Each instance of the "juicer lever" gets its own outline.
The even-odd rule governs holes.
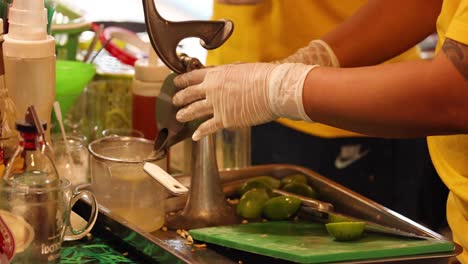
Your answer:
[[[230,36],[233,30],[233,24],[230,20],[208,21],[190,21],[174,22],[165,20],[159,13],[155,5],[154,0],[142,0],[144,11],[147,30],[152,45],[157,54],[164,63],[172,70],[177,73],[183,73],[195,69],[204,67],[197,59],[185,55],[179,56],[176,51],[179,44],[183,39],[191,37],[199,38],[202,46],[206,49],[214,49],[222,45]]]

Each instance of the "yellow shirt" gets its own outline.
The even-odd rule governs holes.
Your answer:
[[[350,1],[334,0],[322,0],[318,1],[304,0],[268,0],[256,5],[225,5],[214,2],[214,19],[229,18],[234,22],[235,27],[233,35],[224,45],[217,49],[209,52],[207,60],[207,65],[217,65],[241,61],[246,62],[266,62],[284,58],[292,54],[298,49],[307,45],[311,40],[319,38],[334,28],[357,10],[367,0],[354,0]],[[317,136],[327,138],[361,136],[358,134],[317,123],[311,123],[282,119],[278,122],[294,129]],[[391,61],[399,61],[419,58],[417,49],[412,49]]]
[[[428,138],[428,144],[432,160],[437,171],[441,178],[450,190],[449,197],[447,203],[447,216],[448,222],[453,232],[454,240],[463,246],[464,252],[457,258],[463,263],[468,263],[468,233],[467,229],[468,225],[468,135],[455,135],[453,136],[436,136]],[[468,45],[468,0],[445,0],[437,22],[437,29],[439,37],[439,41],[437,51],[438,52],[446,38]]]

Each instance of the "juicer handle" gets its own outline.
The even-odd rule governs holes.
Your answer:
[[[149,38],[154,49],[161,60],[172,70],[177,73],[183,73],[191,70],[187,63],[198,63],[190,57],[188,62],[183,56],[179,57],[176,50],[180,42],[184,39],[192,37],[199,38],[202,46],[206,49],[214,49],[222,45],[232,34],[234,27],[233,22],[228,20],[208,21],[186,21],[176,22],[165,20],[159,13],[153,0],[143,0],[143,5],[146,25]]]

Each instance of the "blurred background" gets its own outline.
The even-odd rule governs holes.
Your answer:
[[[84,13],[86,18],[92,21],[102,21],[106,20],[111,21],[124,21],[143,22],[144,20],[142,5],[141,0],[115,0],[111,1],[105,0],[63,0],[62,2],[74,7],[80,10]],[[156,3],[158,9],[168,19],[174,20],[195,19],[207,19],[211,16],[213,0],[199,0],[195,1],[183,0],[157,0]]]
[[[61,2],[82,14],[87,21],[102,21],[125,22],[131,22],[144,23],[144,17],[142,4],[142,0],[115,0],[111,1],[105,0],[62,0]],[[199,0],[195,1],[183,0],[155,0],[158,10],[164,18],[174,21],[201,19],[205,20],[210,18],[212,14],[212,10],[213,0]],[[181,43],[190,49],[186,52],[203,60],[206,55],[206,51],[199,45],[197,39],[189,39]]]

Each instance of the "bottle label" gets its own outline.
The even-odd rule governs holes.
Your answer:
[[[43,145],[44,143],[42,140],[37,138],[38,137],[37,133],[23,132],[21,132],[21,135],[23,139],[24,140],[20,141],[20,146],[27,150],[35,150],[39,147]]]
[[[3,60],[2,58],[2,63],[0,63],[0,74],[3,78],[4,73],[5,75],[5,70]],[[2,37],[2,40],[0,42],[0,55],[3,59],[3,45],[4,41]],[[0,30],[4,30],[2,29],[0,29]]]
[[[0,215],[0,260],[4,259],[6,257],[9,262],[12,259],[15,252],[15,244],[13,236],[11,231],[6,224]]]
[[[6,165],[4,154],[4,149],[0,147],[0,175],[3,175],[5,168],[5,163]]]
[[[0,149],[0,165],[6,164],[5,163],[5,159],[4,150],[1,146]]]

